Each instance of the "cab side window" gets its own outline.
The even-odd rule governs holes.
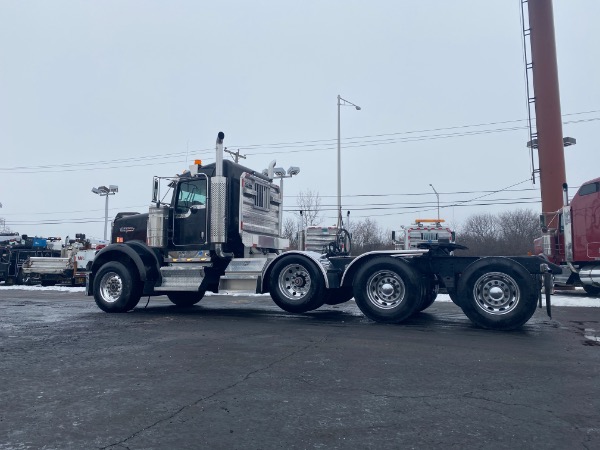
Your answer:
[[[598,183],[590,183],[585,185],[584,185],[580,188],[579,193],[580,197],[581,196],[592,194],[598,192]]]

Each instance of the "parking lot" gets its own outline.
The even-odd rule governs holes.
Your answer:
[[[521,331],[497,332],[475,328],[453,303],[440,302],[401,325],[378,325],[364,318],[352,301],[301,315],[288,314],[278,309],[267,296],[208,296],[192,309],[177,309],[164,297],[143,299],[133,313],[105,314],[81,291],[13,290],[0,287],[0,394],[0,449],[65,449],[304,448],[600,448],[600,309],[587,307],[554,307],[552,321],[540,310]]]

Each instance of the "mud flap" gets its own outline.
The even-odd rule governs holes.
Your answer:
[[[552,272],[547,264],[541,264],[540,267],[542,273],[544,290],[546,303],[546,309],[548,317],[552,319],[551,310],[551,295],[553,287]],[[541,290],[540,292],[540,308],[541,306]]]

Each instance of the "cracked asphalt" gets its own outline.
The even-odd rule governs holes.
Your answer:
[[[153,298],[145,309],[145,300],[130,314],[101,313],[90,297],[70,292],[1,290],[0,299],[0,449],[224,449],[489,448],[600,449],[600,338],[600,308],[556,307],[551,321],[540,310],[521,331],[497,332],[475,328],[454,304],[438,303],[402,325],[381,325],[365,319],[352,302],[300,315],[283,313],[266,297],[208,296],[191,310],[172,307],[166,297]]]

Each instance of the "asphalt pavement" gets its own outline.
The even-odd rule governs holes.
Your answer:
[[[98,309],[91,298],[80,292],[0,290],[0,449],[268,449],[495,448],[600,449],[600,308],[554,307],[552,320],[541,309],[520,331],[498,332],[476,328],[453,303],[438,303],[401,325],[381,325],[364,318],[352,301],[301,315],[283,313],[265,296],[206,296],[195,308],[178,309],[164,297],[143,299],[135,310],[126,314],[106,314]]]

